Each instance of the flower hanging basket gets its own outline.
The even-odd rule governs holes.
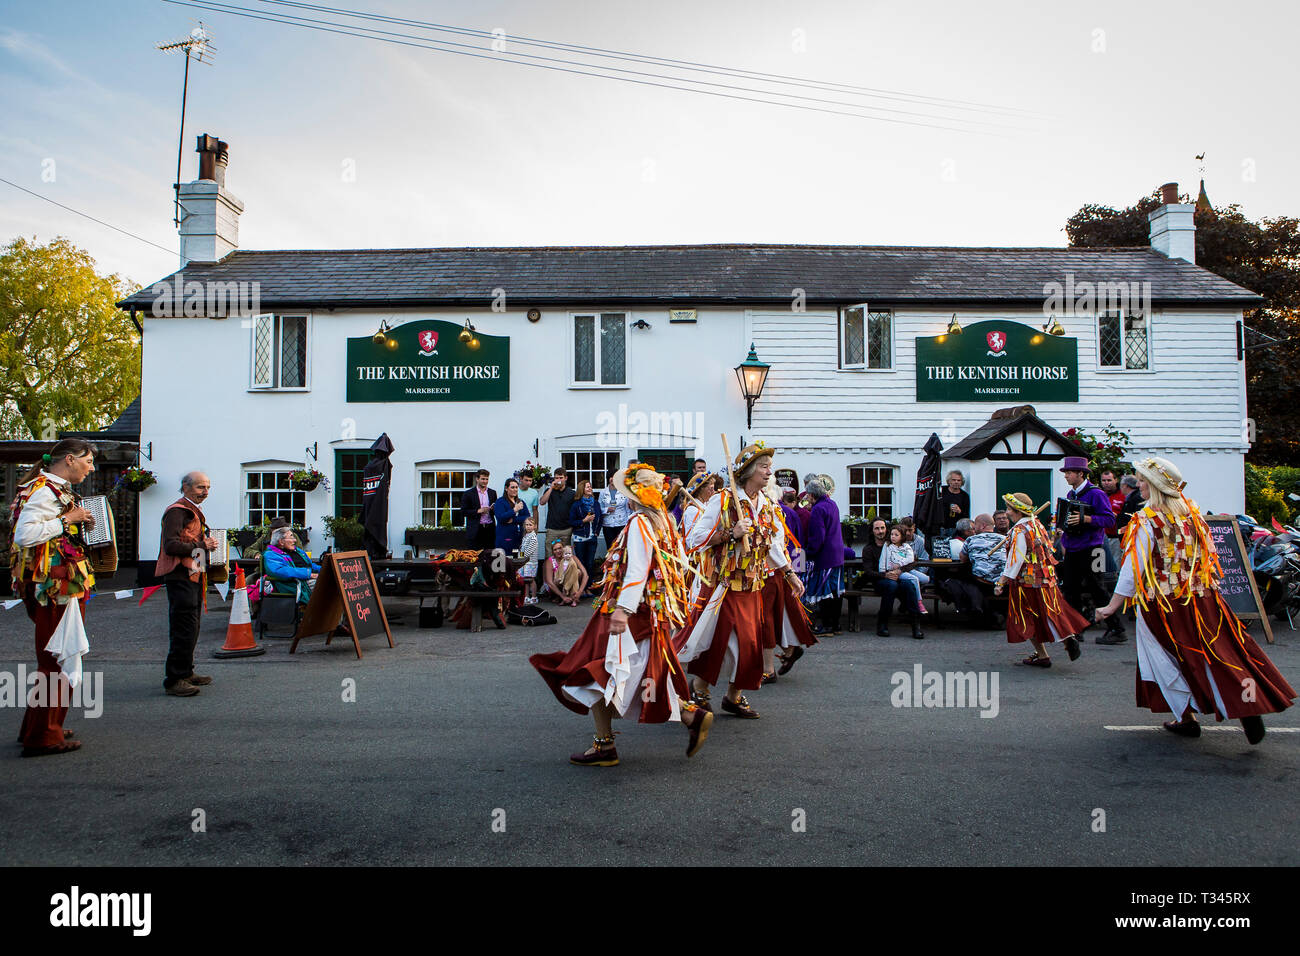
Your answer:
[[[138,493],[142,492],[157,482],[156,476],[150,471],[133,467],[125,470],[118,479],[116,485],[125,488],[130,491]]]
[[[292,471],[289,480],[290,487],[294,490],[310,492],[323,484],[328,491],[329,486],[324,474],[314,469]]]

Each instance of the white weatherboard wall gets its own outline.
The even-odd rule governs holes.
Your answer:
[[[894,316],[894,358],[892,370],[838,370],[837,365],[837,317],[834,310],[801,312],[754,310],[747,314],[752,337],[761,358],[775,366],[754,415],[754,432],[787,452],[783,461],[800,472],[829,473],[837,482],[836,497],[843,511],[848,498],[843,488],[851,464],[880,463],[898,467],[897,500],[901,514],[910,513],[913,481],[922,458],[921,448],[933,431],[948,448],[987,421],[994,409],[1015,404],[1014,400],[984,403],[916,403],[915,338],[943,334],[954,311],[898,309]],[[1188,495],[1212,510],[1238,512],[1244,508],[1244,425],[1247,416],[1243,367],[1236,357],[1236,325],[1241,312],[1166,308],[1153,311],[1148,371],[1104,371],[1097,368],[1096,319],[1082,316],[1065,318],[1066,335],[1078,339],[1079,402],[1034,402],[1038,416],[1061,432],[1073,425],[1098,435],[1110,423],[1131,435],[1133,454],[1160,454],[1178,462],[1188,482]],[[965,471],[976,512],[994,504],[994,461],[978,464],[954,460],[944,466]],[[1041,309],[956,311],[962,325],[998,319],[1040,327],[1044,320]],[[1053,493],[1063,495],[1068,488],[1058,473]]]
[[[309,391],[249,391],[250,334],[249,319],[146,318],[143,349],[142,442],[153,442],[154,458],[145,465],[158,474],[160,482],[140,496],[140,557],[156,558],[162,511],[179,496],[179,476],[195,468],[208,472],[214,489],[203,510],[214,528],[243,525],[243,467],[252,463],[314,464],[334,482],[334,450],[367,448],[385,430],[395,446],[389,506],[389,547],[400,555],[404,528],[417,522],[417,463],[448,460],[478,462],[492,472],[491,486],[499,491],[507,475],[529,459],[557,466],[567,450],[614,450],[626,457],[640,448],[683,448],[689,456],[703,456],[716,468],[722,461],[720,433],[725,430],[734,447],[745,430],[745,407],[733,369],[747,354],[742,310],[700,310],[696,324],[669,324],[666,309],[626,310],[612,306],[603,310],[626,312],[629,325],[644,317],[651,329],[628,329],[627,388],[570,388],[572,341],[571,312],[547,310],[536,324],[520,312],[486,313],[481,310],[315,311],[309,319]],[[434,318],[461,324],[467,316],[483,334],[510,336],[510,400],[506,402],[420,402],[348,404],[345,400],[346,339],[373,333],[383,319],[394,325]],[[629,435],[627,444],[603,448],[597,434],[603,412],[618,418],[620,404],[647,414],[690,413],[688,435]],[[333,490],[307,493],[307,524],[313,528],[312,550],[322,549],[322,515],[334,514]],[[304,448],[318,443],[318,463],[305,458]],[[697,411],[703,413],[699,436],[694,435]]]
[[[776,466],[832,475],[840,508],[847,514],[849,465],[873,463],[895,466],[898,514],[909,513],[921,448],[932,431],[950,448],[1006,403],[916,404],[913,339],[943,333],[953,311],[896,310],[893,370],[838,371],[834,310],[782,311],[700,308],[696,324],[669,324],[666,308],[623,310],[614,303],[603,311],[626,311],[628,324],[644,318],[653,328],[628,330],[627,388],[571,388],[572,338],[571,311],[545,310],[539,323],[529,323],[523,313],[452,310],[342,310],[310,313],[308,391],[249,391],[250,332],[248,319],[145,318],[141,442],[152,442],[159,483],[140,496],[140,557],[155,558],[162,510],[179,496],[179,475],[196,468],[209,473],[214,489],[204,510],[214,528],[243,525],[243,466],[256,463],[314,464],[334,481],[334,450],[365,448],[385,430],[396,446],[389,512],[389,545],[400,554],[403,529],[417,521],[417,463],[449,460],[477,462],[491,470],[494,489],[527,459],[557,465],[562,451],[599,449],[601,415],[683,413],[686,435],[627,436],[610,447],[626,456],[639,448],[680,447],[717,467],[723,460],[719,434],[725,430],[736,452],[741,439],[760,438],[777,447]],[[1183,468],[1190,496],[1214,511],[1242,511],[1245,399],[1243,370],[1235,355],[1238,312],[1167,308],[1153,315],[1150,372],[1104,372],[1097,370],[1095,320],[1065,318],[1067,334],[1078,339],[1080,402],[1036,404],[1039,416],[1060,431],[1075,425],[1098,434],[1109,422],[1131,434],[1136,452],[1166,454]],[[433,318],[461,324],[468,315],[482,333],[511,337],[509,402],[348,404],[345,400],[346,339],[374,332],[382,319],[396,325]],[[772,368],[749,430],[734,367],[745,359],[750,341]],[[992,508],[995,463],[948,462],[971,473],[967,488],[977,511]],[[305,497],[314,550],[322,540],[321,516],[334,514],[333,492],[318,489]],[[988,318],[1042,325],[1039,309],[957,312],[965,326]],[[318,444],[319,462],[307,460],[304,448]],[[1058,475],[1054,495],[1067,489]]]

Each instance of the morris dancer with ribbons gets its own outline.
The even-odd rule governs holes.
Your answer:
[[[794,593],[786,576],[769,567],[763,590],[763,685],[773,683],[781,676],[786,675],[805,652],[804,648],[817,643],[805,605]],[[786,555],[792,568],[798,566],[803,552],[800,543],[791,529],[800,527],[793,509],[782,503],[783,490],[772,478],[763,491],[773,502],[775,516],[782,526]],[[782,662],[778,670],[775,663],[778,655]]]
[[[67,713],[68,679],[62,672],[71,669],[79,675],[80,655],[88,650],[80,620],[64,620],[70,612],[84,619],[84,603],[95,583],[81,540],[80,525],[92,521],[90,513],[79,505],[72,488],[94,471],[94,446],[80,439],[63,439],[23,476],[11,512],[13,539],[10,557],[13,585],[35,627],[35,646],[41,693],[29,699],[19,734],[23,757],[63,754],[82,747],[62,725]],[[57,632],[69,634],[71,642],[63,641],[62,649],[52,640]]]
[[[591,749],[569,757],[575,765],[609,767],[620,763],[611,728],[613,717],[635,717],[640,723],[682,722],[689,732],[687,757],[695,756],[709,734],[714,714],[690,703],[686,678],[671,641],[672,633],[686,623],[689,607],[687,579],[691,572],[680,538],[666,509],[665,495],[674,493],[664,477],[647,465],[633,462],[614,476],[614,486],[625,493],[633,514],[605,558],[600,604],[581,636],[568,652],[533,655],[530,660],[563,706],[579,714],[592,712],[596,731]]]
[[[1051,661],[1044,642],[1063,642],[1070,660],[1076,660],[1081,652],[1078,636],[1087,628],[1089,622],[1065,601],[1058,586],[1050,535],[1036,517],[1046,504],[1035,509],[1031,498],[1023,493],[1003,495],[1013,525],[1007,537],[1007,563],[994,589],[995,594],[1000,595],[1006,582],[1011,582],[1006,623],[1008,643],[1031,642],[1036,652],[1019,663],[1027,666],[1049,668]]]
[[[774,504],[762,491],[771,476],[773,449],[760,442],[745,447],[731,464],[729,489],[714,495],[687,537],[687,548],[694,553],[706,548],[718,578],[704,606],[674,639],[681,660],[695,677],[693,701],[708,707],[709,688],[725,678],[729,685],[721,705],[725,712],[751,720],[759,717],[741,692],[760,688],[763,675],[763,590],[769,566],[784,574],[796,599],[803,594],[803,585],[791,567],[785,549],[784,532]],[[725,434],[722,447],[730,460]]]
[[[1178,468],[1166,458],[1150,457],[1135,464],[1140,492],[1148,504],[1126,524],[1123,534],[1123,557],[1117,587],[1109,603],[1095,612],[1099,622],[1116,613],[1123,604],[1138,607],[1136,704],[1156,712],[1171,712],[1180,718],[1162,725],[1179,736],[1199,737],[1202,730],[1193,713],[1240,720],[1250,745],[1257,744],[1266,733],[1261,715],[1279,712],[1290,706],[1297,694],[1247,632],[1220,594],[1221,568],[1207,522],[1194,502],[1183,495],[1185,483]]]
[[[702,517],[709,500],[725,482],[720,475],[704,472],[696,472],[683,489],[682,497],[684,501],[679,530],[684,543],[695,523]],[[694,571],[690,586],[690,600],[688,620],[701,610],[715,582],[715,576],[708,550],[702,550],[688,556]]]

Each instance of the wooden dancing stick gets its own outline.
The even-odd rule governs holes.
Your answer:
[[[740,499],[738,486],[736,481],[734,460],[730,452],[728,440],[726,434],[722,433],[721,438],[725,456],[728,463],[728,474],[738,521],[743,520],[743,512],[740,507]],[[750,548],[747,534],[740,539],[738,549],[740,554],[744,555],[749,553]]]

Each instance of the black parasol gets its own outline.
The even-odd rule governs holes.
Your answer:
[[[942,523],[942,514],[939,496],[938,478],[941,468],[941,455],[943,447],[937,433],[932,433],[924,448],[925,456],[917,473],[915,497],[912,516],[917,528],[929,538],[938,532]]]
[[[364,527],[364,546],[372,559],[383,559],[388,554],[388,502],[392,469],[389,457],[395,448],[385,432],[371,447],[372,458],[363,469],[362,523]]]

